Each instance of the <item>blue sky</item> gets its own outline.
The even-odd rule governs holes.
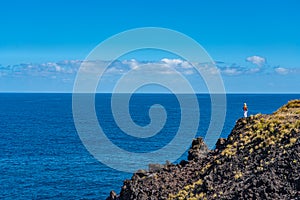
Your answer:
[[[31,0],[25,1],[1,1],[0,15],[0,91],[5,92],[13,91],[18,92],[41,91],[46,92],[71,92],[78,67],[92,49],[102,41],[115,34],[129,29],[143,27],[162,27],[176,30],[188,35],[202,45],[217,63],[218,68],[223,77],[226,91],[244,93],[299,93],[300,55],[300,25],[299,1],[294,0],[280,1],[247,1],[187,1],[94,1],[90,0],[82,1],[35,1]],[[162,56],[153,57],[157,63],[162,63]],[[144,58],[137,55],[136,59],[142,62]],[[128,62],[124,67],[128,67]]]

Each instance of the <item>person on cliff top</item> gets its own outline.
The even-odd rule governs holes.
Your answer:
[[[248,109],[247,104],[245,102],[243,107],[244,115],[245,119],[247,117]]]

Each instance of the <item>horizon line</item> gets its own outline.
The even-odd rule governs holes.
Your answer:
[[[68,92],[50,91],[0,91],[0,94],[209,94],[207,95],[214,94],[300,94],[300,92],[234,92],[216,93],[203,92],[187,93],[180,93],[162,92],[137,92],[131,93],[121,92],[115,93],[117,92],[98,92],[92,93],[84,92],[80,93],[76,92],[77,93],[72,92]]]

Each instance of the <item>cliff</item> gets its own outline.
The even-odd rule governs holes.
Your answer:
[[[257,115],[239,119],[227,139],[219,139],[214,150],[209,151],[201,138],[194,139],[189,153],[188,160],[176,165],[168,163],[164,165],[151,165],[149,171],[140,170],[134,174],[130,180],[125,180],[119,196],[112,191],[108,199],[128,200],[133,199],[141,200],[146,199],[240,199],[300,199],[300,100],[293,100],[270,115],[257,114]]]

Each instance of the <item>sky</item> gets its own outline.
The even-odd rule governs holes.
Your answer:
[[[5,0],[1,2],[0,13],[0,92],[72,92],[75,78],[79,68],[87,56],[97,45],[113,35],[133,28],[150,27],[161,27],[178,31],[192,38],[204,48],[216,63],[217,71],[221,74],[226,92],[231,93],[300,93],[300,85],[299,81],[300,67],[300,2],[296,0],[253,1],[223,0],[203,1],[199,0],[183,1],[95,1],[91,0],[81,1],[63,1]],[[101,91],[109,92],[120,77],[133,69],[139,69],[141,65],[162,67],[156,74],[166,77],[171,75],[168,70],[177,70],[185,76],[192,84],[197,92],[206,92],[199,77],[185,60],[180,57],[158,51],[144,51],[139,53],[132,54],[117,61],[103,79],[103,85]],[[94,61],[93,65],[97,66],[98,61]],[[125,43],[120,45],[129,45]]]

